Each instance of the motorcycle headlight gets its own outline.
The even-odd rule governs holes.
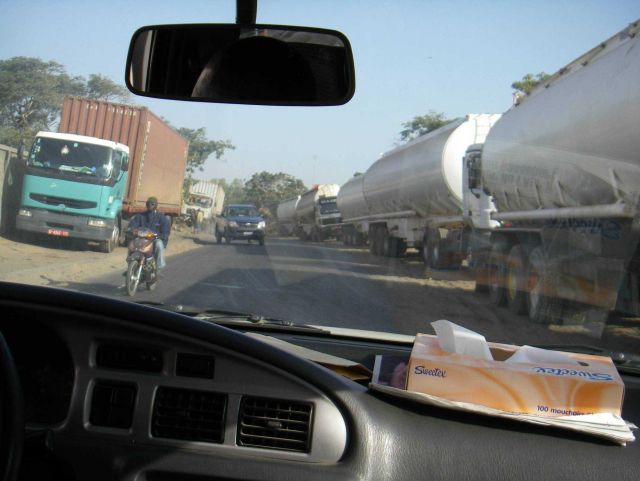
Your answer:
[[[266,225],[265,221],[260,221],[257,226],[258,229],[265,229]]]
[[[235,221],[229,221],[229,227],[230,227],[234,228],[238,226],[237,222]]]
[[[107,222],[105,220],[101,219],[89,219],[88,221],[88,225],[94,227],[105,227],[107,226]]]

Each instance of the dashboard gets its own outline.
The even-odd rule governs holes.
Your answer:
[[[149,307],[55,289],[0,283],[0,328],[15,357],[24,397],[27,441],[23,467],[23,479],[239,480],[330,479],[393,480],[416,479],[636,479],[640,470],[640,446],[637,442],[621,447],[581,435],[424,406],[385,397],[324,368],[238,332],[203,321]],[[298,345],[372,365],[374,354],[406,354],[409,347],[398,344],[323,337],[315,334],[281,332],[271,334]],[[640,378],[624,376],[626,388],[623,418],[640,424]]]

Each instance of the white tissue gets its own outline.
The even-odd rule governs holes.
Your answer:
[[[439,320],[431,323],[437,335],[440,346],[445,351],[474,357],[485,360],[494,360],[484,336],[447,320]],[[570,364],[579,364],[575,360],[563,353],[556,351],[548,350],[525,345],[517,349],[514,354],[504,361],[508,363],[547,363]]]
[[[557,351],[548,350],[525,345],[519,348],[514,354],[504,361],[508,363],[512,362],[517,363],[547,363],[570,364],[578,364],[578,362],[567,355]]]
[[[439,320],[431,323],[435,331],[442,349],[449,352],[471,356],[485,360],[493,360],[493,358],[484,336],[451,322],[447,320]]]

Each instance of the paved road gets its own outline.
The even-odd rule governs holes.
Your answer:
[[[473,292],[473,284],[464,271],[427,272],[417,256],[400,259],[374,257],[364,249],[346,247],[333,243],[302,243],[294,239],[269,239],[266,246],[238,242],[230,245],[202,242],[202,247],[170,258],[164,274],[155,291],[140,290],[133,300],[161,302],[167,304],[226,309],[291,320],[295,322],[412,334],[431,331],[429,322],[440,319],[448,319],[484,334],[491,341],[519,343],[562,343],[601,344],[629,349],[637,343],[637,339],[611,335],[591,328],[591,334],[587,334],[584,326],[541,326],[532,324],[525,316],[515,316],[506,309],[493,307],[485,295]],[[124,277],[120,273],[99,277],[90,282],[69,286],[75,289],[128,299],[123,289]]]

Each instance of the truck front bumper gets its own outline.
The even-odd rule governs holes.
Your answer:
[[[115,223],[115,219],[100,219],[106,221],[106,226],[100,227],[96,227],[88,225],[89,216],[65,214],[45,210],[28,208],[29,209],[21,209],[16,218],[16,229],[24,231],[61,237],[65,237],[95,241],[105,241],[110,239],[112,235]],[[22,214],[25,210],[31,213],[30,216]]]

